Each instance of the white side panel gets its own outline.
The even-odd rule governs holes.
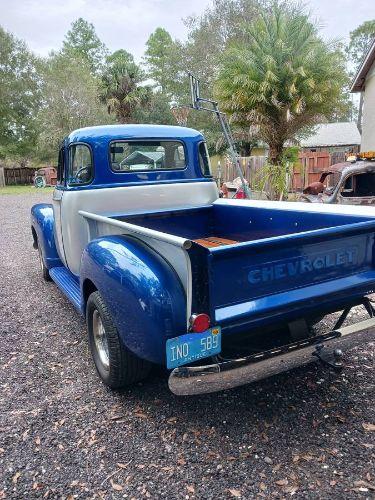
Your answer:
[[[66,265],[65,255],[64,251],[62,235],[61,218],[61,205],[64,192],[65,191],[56,189],[53,191],[52,202],[54,217],[54,228],[55,242],[58,254],[63,264]]]
[[[366,75],[365,88],[363,99],[363,122],[362,127],[361,150],[363,152],[375,150],[375,115],[374,111],[375,107],[375,61]]]
[[[118,214],[132,214],[162,210],[169,210],[210,205],[219,197],[215,182],[194,182],[192,183],[183,183],[148,185],[132,186],[70,191],[65,191],[61,204],[62,216],[62,235],[67,265],[74,274],[79,275],[80,260],[82,252],[89,240],[87,223],[83,217],[78,214],[79,210],[96,213],[101,215]],[[117,234],[113,227],[111,234]],[[185,280],[184,287],[188,286]]]

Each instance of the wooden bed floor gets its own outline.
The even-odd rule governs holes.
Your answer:
[[[221,246],[224,245],[228,245],[237,243],[238,241],[213,236],[211,237],[210,237],[192,240],[196,243],[200,245],[208,248]]]

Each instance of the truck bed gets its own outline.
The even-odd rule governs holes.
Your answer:
[[[233,331],[284,318],[294,318],[334,311],[375,290],[374,250],[375,216],[370,209],[359,211],[351,207],[340,212],[340,208],[312,207],[301,210],[298,204],[282,204],[224,202],[220,201],[207,207],[154,213],[114,216],[119,220],[150,229],[188,239],[193,242],[189,253],[192,271],[192,311],[207,312],[214,321]]]
[[[304,232],[309,232],[322,229],[346,226],[375,219],[371,217],[332,213],[314,213],[289,210],[254,207],[245,207],[239,203],[226,205],[216,204],[210,206],[152,213],[114,216],[113,218],[158,231],[193,240],[202,245],[209,247],[209,238],[214,243],[221,245],[235,244],[241,242],[247,242]]]

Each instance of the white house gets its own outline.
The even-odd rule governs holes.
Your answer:
[[[361,151],[375,151],[375,38],[356,75],[352,85],[351,92],[363,92],[363,107],[362,128]]]

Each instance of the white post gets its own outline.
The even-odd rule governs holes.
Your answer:
[[[4,167],[0,167],[0,187],[5,187],[5,178]]]

